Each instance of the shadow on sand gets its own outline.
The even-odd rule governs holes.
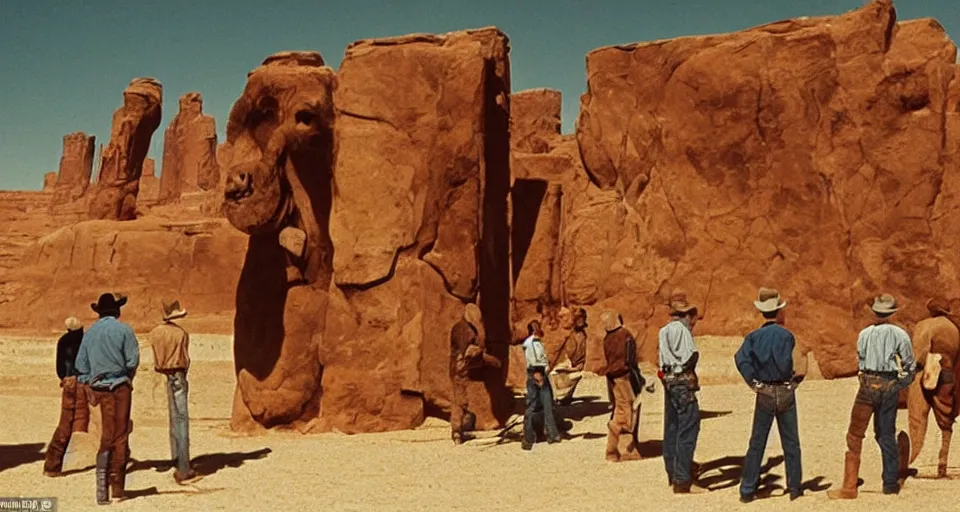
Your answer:
[[[711,491],[715,491],[737,486],[740,482],[742,476],[744,460],[744,456],[726,456],[699,464],[697,483],[698,485]],[[784,457],[780,455],[768,459],[760,468],[761,477],[756,494],[758,499],[774,496],[776,491],[784,492],[785,487],[778,482],[784,478],[780,475],[768,474],[772,469],[784,462]],[[824,476],[818,476],[801,484],[801,488],[805,491],[814,492],[823,492],[830,488],[832,484],[824,482]]]
[[[0,472],[18,467],[18,466],[44,460],[45,455],[42,451],[46,443],[27,443],[23,444],[6,444],[0,445]]]
[[[208,476],[228,467],[233,468],[238,468],[248,461],[262,459],[272,452],[269,447],[251,452],[238,452],[206,454],[192,459],[192,467],[199,475]],[[133,463],[127,473],[151,469],[161,472],[172,470],[173,466],[170,460],[147,460],[141,461],[132,459]]]

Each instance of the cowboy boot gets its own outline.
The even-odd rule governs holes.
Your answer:
[[[857,487],[859,474],[860,460],[859,454],[847,450],[845,457],[844,471],[842,488],[835,491],[828,491],[828,499],[855,499],[859,496]]]
[[[125,472],[118,473],[109,473],[109,479],[111,499],[115,501],[123,501],[125,498]]]
[[[101,452],[97,454],[96,463],[96,497],[98,505],[105,505],[110,503],[109,497],[107,480],[110,452]]]
[[[898,487],[902,488],[906,479],[909,475],[910,449],[910,440],[908,435],[905,431],[900,431],[897,436],[898,454],[898,461],[899,465],[898,472]]]
[[[608,421],[608,432],[606,450],[606,460],[612,462],[620,462],[619,443],[619,428],[615,425],[613,421]]]

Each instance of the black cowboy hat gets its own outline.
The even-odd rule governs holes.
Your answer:
[[[98,314],[106,312],[118,312],[127,302],[127,297],[121,294],[105,293],[101,295],[96,303],[91,303],[91,308]]]

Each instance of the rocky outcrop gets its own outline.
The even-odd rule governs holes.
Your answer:
[[[250,236],[237,291],[234,347],[237,382],[231,425],[235,430],[250,431],[265,427],[292,425],[304,430],[314,429],[318,420],[322,366],[319,360],[319,345],[324,329],[333,250],[328,233],[332,178],[330,171],[334,146],[331,136],[334,113],[332,95],[335,75],[317,52],[285,52],[270,56],[250,74],[242,95],[234,104],[227,125],[227,140],[219,153],[227,174],[223,212],[233,225]]]
[[[114,112],[110,142],[101,154],[101,163],[97,182],[90,198],[89,209],[90,218],[101,220],[131,220],[135,218],[137,198],[143,163],[147,153],[153,132],[158,128],[161,120],[162,85],[152,78],[137,78],[132,81],[124,91],[124,104]]]
[[[591,301],[621,308],[643,338],[645,357],[655,358],[656,330],[666,318],[666,296],[675,289],[683,289],[707,310],[699,332],[741,335],[759,322],[750,302],[758,285],[779,287],[791,305],[790,322],[800,342],[812,348],[826,377],[847,375],[857,370],[853,349],[858,329],[868,320],[864,302],[883,289],[894,293],[906,304],[900,319],[908,324],[922,316],[925,297],[941,286],[940,269],[957,256],[930,243],[937,221],[935,205],[947,179],[945,160],[947,86],[955,72],[956,50],[939,25],[930,19],[898,24],[890,2],[877,1],[843,16],[790,20],[726,35],[687,38],[599,49],[587,55],[588,91],[584,96],[576,133],[591,182],[608,196],[623,214],[607,217],[609,249],[604,272],[593,274]],[[582,258],[575,251],[569,255],[575,268]]]
[[[138,204],[144,204],[148,205],[157,202],[159,195],[159,180],[155,174],[155,161],[151,158],[146,158],[143,164],[143,168],[140,180],[140,188],[138,196]]]
[[[58,174],[57,172],[47,172],[44,176],[42,191],[46,193],[53,192],[56,186]]]
[[[217,147],[216,123],[213,117],[203,114],[201,94],[191,91],[179,98],[179,111],[165,132],[164,143],[163,166],[160,183],[160,202],[165,204],[178,201],[182,194],[215,190],[220,183],[220,172],[216,157]]]
[[[63,145],[57,180],[53,198],[51,202],[51,211],[55,211],[73,203],[80,201],[90,185],[95,146],[95,137],[87,135],[81,132],[74,132],[63,137]]]
[[[367,431],[414,427],[431,411],[447,410],[453,393],[449,378],[449,333],[466,301],[479,300],[488,337],[488,350],[502,359],[507,355],[509,284],[507,197],[509,186],[508,45],[506,36],[493,28],[439,35],[417,35],[357,42],[349,46],[338,73],[334,198],[329,231],[334,245],[333,283],[320,359],[324,367],[321,425],[347,431]],[[501,371],[486,368],[469,386],[470,406],[481,429],[503,422],[510,406]]]
[[[50,232],[26,248],[20,265],[2,275],[0,290],[0,328],[30,328],[44,331],[61,329],[64,317],[77,316],[88,325],[96,316],[89,306],[104,291],[121,291],[129,295],[129,302],[123,311],[123,318],[139,332],[148,331],[158,323],[161,301],[168,297],[179,297],[191,312],[191,320],[198,332],[229,332],[235,287],[246,246],[246,238],[221,219],[173,221],[155,218],[143,218],[130,222],[96,221],[82,222]]]

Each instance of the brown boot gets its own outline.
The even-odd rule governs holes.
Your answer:
[[[608,433],[605,453],[607,461],[614,462],[620,462],[619,441],[620,435],[618,429],[612,421],[609,421],[607,425],[608,427]]]
[[[898,486],[902,488],[909,474],[910,450],[911,446],[909,437],[907,433],[903,431],[900,431],[897,436],[898,454],[898,460],[899,464],[898,471]]]
[[[827,495],[829,499],[855,499],[859,496],[857,487],[859,474],[860,458],[859,454],[848,451],[845,455],[844,471],[842,488],[835,491],[828,491]]]

